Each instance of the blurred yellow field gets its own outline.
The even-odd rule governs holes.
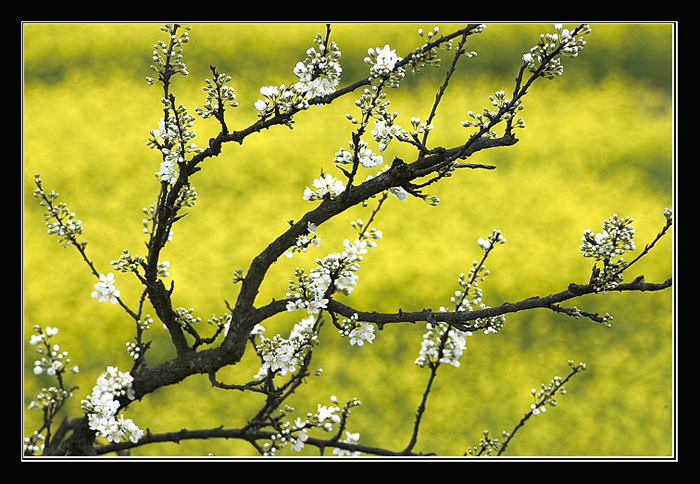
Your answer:
[[[356,308],[386,312],[448,306],[459,276],[482,254],[476,240],[499,228],[508,242],[489,256],[483,301],[489,306],[562,291],[572,282],[587,283],[593,263],[578,250],[583,229],[599,231],[603,220],[615,213],[635,218],[637,253],[664,227],[663,209],[674,204],[673,167],[672,25],[593,25],[580,58],[566,60],[563,78],[538,80],[524,100],[525,130],[519,130],[517,145],[478,152],[469,162],[496,165],[496,170],[465,170],[428,189],[441,200],[435,208],[411,196],[405,203],[391,196],[373,223],[384,235],[360,266],[358,286],[346,301]],[[114,272],[109,265],[125,250],[145,255],[142,210],[157,199],[160,155],[145,145],[162,116],[161,87],[147,85],[152,45],[164,35],[152,24],[29,24],[24,26],[23,154],[23,286],[25,342],[36,324],[59,327],[57,341],[81,371],[71,378],[79,388],[66,406],[66,416],[80,415],[80,403],[106,366],[131,367],[125,344],[133,339],[134,325],[118,306],[97,303],[90,295],[95,279],[72,246],[65,249],[46,233],[42,209],[33,195],[35,173],[41,173],[45,189],[54,190],[83,223],[88,255],[101,273]],[[531,405],[530,389],[568,371],[567,360],[585,361],[590,369],[572,380],[556,408],[528,423],[508,449],[509,456],[668,456],[673,454],[673,291],[597,295],[572,302],[584,311],[613,314],[612,327],[539,309],[512,314],[499,334],[470,336],[459,369],[446,365],[439,372],[415,450],[460,456],[480,439],[485,428],[495,435],[512,428]],[[207,160],[192,178],[199,200],[176,225],[162,258],[169,261],[174,303],[206,319],[227,313],[225,300],[234,301],[239,287],[231,283],[235,269],[243,267],[314,204],[301,196],[320,171],[340,175],[332,160],[354,130],[344,114],[356,112],[357,93],[296,115],[293,129],[277,127],[224,146],[221,156]],[[414,365],[426,325],[388,325],[370,345],[351,346],[327,323],[313,364],[323,375],[309,379],[292,401],[300,416],[336,395],[342,402],[356,396],[363,404],[353,410],[348,427],[364,444],[399,449],[406,445],[429,372]],[[239,130],[255,122],[260,86],[294,82],[293,69],[323,24],[194,24],[184,54],[190,75],[177,77],[171,89],[191,113],[206,101],[202,89],[211,64],[230,75],[240,106],[226,111],[229,128]],[[479,55],[463,61],[438,111],[429,143],[448,147],[464,143],[471,132],[460,125],[468,110],[481,111],[495,90],[511,91],[522,54],[551,26],[506,24],[489,26],[467,46]],[[152,432],[243,425],[263,402],[260,396],[213,389],[204,375],[158,391],[128,408],[128,416]],[[433,25],[338,24],[331,28],[342,53],[343,86],[368,74],[362,58],[368,48],[389,44],[404,56],[422,44],[415,30]],[[257,301],[283,299],[295,267],[314,267],[316,257],[341,250],[343,239],[353,237],[350,221],[369,218],[373,206],[354,208],[318,228],[322,246],[273,265]],[[407,75],[403,87],[389,91],[390,107],[407,126],[412,115],[427,118],[445,68]],[[137,447],[131,455],[258,455],[248,443],[230,440],[205,440]],[[673,242],[669,234],[625,278],[643,274],[648,282],[662,282],[673,275]],[[24,404],[52,380],[33,374],[34,348],[24,344]],[[154,344],[147,357],[151,366],[173,355],[166,332],[156,323],[146,335]],[[252,353],[240,364],[219,373],[224,382],[250,381],[260,365]],[[122,299],[137,307],[142,288],[136,277],[115,272]],[[218,130],[217,121],[197,119],[195,144],[205,147]],[[287,334],[299,316],[294,312],[265,323],[268,334]],[[383,157],[414,157],[414,150],[393,140]],[[41,424],[40,411],[24,410],[25,436]]]

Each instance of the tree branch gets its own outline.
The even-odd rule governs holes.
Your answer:
[[[222,144],[233,141],[242,144],[244,139],[251,134],[255,133],[276,125],[283,125],[289,122],[301,109],[293,109],[286,113],[282,113],[260,120],[244,129],[230,133],[222,131],[216,137],[209,140],[209,147],[186,163],[188,176],[200,169],[197,165],[207,158],[220,154]],[[355,82],[330,94],[314,97],[309,100],[309,106],[330,104],[336,99],[371,83],[372,77],[366,77]],[[447,42],[458,36],[467,36],[472,34],[481,24],[468,24],[465,28],[460,29],[423,46],[420,52],[426,52]],[[396,63],[395,70],[410,63],[417,54],[412,52]]]
[[[190,430],[183,429],[179,431],[156,434],[148,433],[141,438],[137,444],[128,441],[104,445],[95,448],[96,455],[103,455],[109,453],[123,451],[153,443],[180,442],[184,440],[204,440],[212,438],[235,439],[242,439],[254,443],[258,440],[269,440],[277,434],[273,432],[246,428],[242,429],[236,428],[228,429],[218,427],[213,429]],[[316,447],[322,452],[327,447],[344,449],[349,451],[381,456],[416,456],[424,454],[400,451],[394,451],[382,448],[331,439],[322,439],[310,437],[304,443]]]
[[[246,311],[249,316],[254,312],[253,304],[259,288],[270,265],[290,247],[294,244],[297,237],[305,233],[309,222],[318,226],[349,208],[393,187],[404,185],[417,178],[422,177],[434,172],[457,157],[467,157],[480,150],[499,146],[509,146],[519,141],[514,137],[493,139],[478,139],[466,145],[459,146],[449,149],[435,148],[428,157],[420,157],[412,163],[392,169],[359,185],[347,189],[344,196],[333,199],[326,199],[318,206],[306,214],[273,242],[254,259],[243,281],[235,310]],[[259,316],[269,314],[265,312],[252,320],[250,327],[260,321]],[[471,168],[492,168],[487,165],[467,165]]]
[[[328,310],[349,317],[357,314],[358,320],[377,324],[380,330],[386,324],[408,322],[414,323],[419,321],[436,322],[444,322],[462,331],[473,331],[479,328],[466,323],[479,319],[488,318],[529,309],[541,308],[552,309],[555,304],[584,295],[598,293],[598,287],[594,284],[576,284],[572,283],[563,291],[542,297],[534,296],[515,303],[506,302],[499,306],[469,311],[434,312],[430,309],[413,312],[384,313],[359,311],[335,300],[328,301]],[[672,279],[670,278],[662,283],[644,283],[643,278],[639,278],[631,283],[620,284],[610,291],[659,291],[672,286]]]

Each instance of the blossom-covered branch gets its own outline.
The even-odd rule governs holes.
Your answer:
[[[381,327],[386,324],[408,322],[412,323],[426,321],[444,322],[463,331],[473,331],[479,328],[467,323],[484,318],[489,318],[530,309],[542,308],[551,309],[556,304],[588,294],[593,294],[597,292],[597,286],[593,284],[577,284],[571,283],[566,290],[541,297],[535,296],[513,303],[506,302],[498,306],[468,311],[444,312],[435,312],[429,309],[412,312],[382,313],[371,311],[361,311],[334,300],[328,303],[329,310],[347,317],[354,315],[360,320],[374,323]],[[672,287],[672,278],[660,283],[647,283],[642,280],[617,285],[613,290],[618,292],[633,291],[658,291]]]
[[[483,437],[480,441],[478,446],[471,447],[467,449],[467,455],[474,456],[486,455],[484,456],[502,455],[518,430],[522,428],[531,417],[542,415],[547,411],[547,407],[555,407],[557,403],[555,396],[567,394],[564,386],[573,376],[587,369],[587,365],[584,363],[575,364],[571,359],[568,363],[571,370],[569,374],[563,378],[556,375],[548,384],[542,383],[539,391],[534,388],[531,391],[534,401],[530,406],[530,410],[525,414],[511,432],[502,431],[502,439],[490,439],[488,430],[483,431]]]
[[[261,430],[252,430],[244,428],[229,428],[218,427],[209,429],[189,430],[185,429],[172,432],[160,433],[150,433],[143,436],[138,444],[128,441],[107,444],[96,448],[96,455],[103,455],[115,452],[126,451],[144,445],[155,443],[173,442],[177,443],[188,440],[202,440],[218,438],[225,439],[238,439],[250,442],[254,447],[262,449],[256,442],[275,440],[276,432]],[[332,449],[332,455],[357,455],[361,454],[390,457],[431,455],[427,454],[398,451],[394,451],[381,447],[364,445],[349,439],[323,439],[315,437],[306,437],[303,441],[305,445],[316,447],[323,456],[326,449]],[[284,444],[294,446],[295,439]]]

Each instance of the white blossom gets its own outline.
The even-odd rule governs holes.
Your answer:
[[[377,48],[376,52],[377,56],[376,61],[376,65],[378,69],[385,69],[389,70],[393,69],[396,63],[399,59],[396,53],[396,51],[391,49],[388,44],[381,49]]]
[[[279,372],[280,376],[285,376],[289,372],[295,372],[298,361],[295,351],[295,347],[288,342],[283,340],[278,334],[271,340],[269,345],[263,353],[263,365],[261,369],[261,374],[266,374],[268,370]]]
[[[174,184],[178,178],[179,172],[179,168],[177,163],[171,159],[167,159],[160,163],[160,170],[155,174],[161,181],[165,181],[169,184]]]
[[[333,450],[333,454],[340,456],[356,456],[360,455],[360,451],[352,451],[336,447]],[[359,441],[360,433],[352,433],[346,430],[346,437],[340,441],[343,442],[352,443],[356,443]]]
[[[427,327],[428,331],[424,334],[419,355],[419,357],[415,360],[415,364],[421,367],[430,367],[438,363],[448,363],[456,367],[460,366],[459,360],[466,346],[466,337],[469,333],[463,332],[451,327],[445,323],[432,324],[428,323]],[[440,355],[440,343],[445,332],[449,333],[442,349],[442,355]]]
[[[308,439],[307,429],[301,429],[298,433],[296,437],[293,437],[292,446],[292,450],[299,452],[304,446],[305,441]]]
[[[259,90],[265,99],[259,99],[253,104],[259,112],[259,116],[263,117],[273,110],[277,113],[287,113],[294,110],[303,110],[309,107],[309,100],[317,96],[323,96],[335,92],[339,84],[342,71],[338,60],[342,54],[334,41],[327,45],[320,33],[313,39],[317,46],[307,49],[305,59],[297,63],[293,69],[294,74],[298,77],[298,81],[288,86],[264,86]]]
[[[295,244],[286,251],[284,253],[285,257],[292,258],[295,252],[306,252],[309,245],[310,245],[316,248],[320,247],[321,240],[318,236],[314,235],[309,239],[310,234],[315,234],[317,228],[316,224],[307,221],[307,233],[299,235],[296,239]]]
[[[262,111],[264,111],[267,107],[267,103],[263,100],[258,99],[254,104],[254,106],[257,110]]]
[[[399,83],[405,75],[405,70],[401,67],[396,67],[397,63],[402,60],[396,53],[395,49],[391,49],[390,45],[386,44],[383,48],[368,48],[367,55],[364,60],[366,64],[371,64],[370,77],[375,78],[382,78],[388,87],[398,87]]]
[[[268,97],[275,97],[279,95],[279,91],[277,87],[275,86],[262,86],[259,91],[263,96]]]
[[[320,423],[322,424],[327,422],[332,424],[340,422],[340,416],[335,413],[340,412],[340,408],[335,406],[326,406],[318,404],[317,410],[314,416],[315,423]]]
[[[559,48],[558,54],[569,57],[576,57],[586,44],[582,36],[574,37],[568,29],[564,29],[562,24],[555,24],[555,33],[541,34],[537,45],[533,46],[530,51],[522,56],[523,62],[530,72],[535,72],[542,67],[541,75],[549,79],[552,79],[563,74],[563,67],[558,57],[550,58],[547,64],[543,67],[542,64],[546,57],[552,54]],[[591,29],[587,24],[577,33],[584,34],[590,33]]]
[[[603,261],[603,268],[594,272],[593,282],[599,284],[601,290],[605,291],[613,288],[623,280],[623,270],[629,265],[621,256],[627,251],[637,249],[633,240],[635,232],[631,217],[620,218],[616,213],[603,222],[602,231],[594,234],[589,228],[583,231],[582,243],[579,248],[583,253],[583,257],[592,258],[596,261]]]
[[[349,335],[351,345],[363,346],[365,341],[371,343],[375,337],[374,332],[374,327],[370,324],[362,321],[359,325],[352,329]]]
[[[270,339],[263,336],[264,328],[259,326],[256,333],[260,341],[255,345],[256,350],[263,360],[263,364],[256,375],[256,378],[263,378],[270,372],[277,372],[282,376],[295,372],[297,366],[311,346],[317,342],[317,335],[314,328],[315,322],[315,316],[309,316],[296,324],[292,330],[289,337],[285,339],[279,334]]]
[[[226,106],[237,107],[239,103],[235,101],[236,97],[233,88],[224,84],[231,80],[231,76],[224,73],[219,73],[212,81],[205,79],[206,84],[203,89],[207,94],[205,108],[195,107],[195,111],[204,119],[217,115],[218,111]]]
[[[76,366],[69,367],[70,360],[66,351],[61,351],[59,345],[51,342],[52,337],[58,333],[58,329],[54,327],[47,327],[43,329],[38,325],[34,325],[33,329],[36,334],[32,335],[30,339],[30,344],[34,345],[38,345],[36,351],[40,358],[34,362],[33,373],[37,375],[44,373],[52,376],[59,375],[68,370],[74,373],[78,373],[80,369]],[[53,395],[52,398],[56,398],[57,394],[54,392],[48,392]],[[67,392],[65,396],[70,396]]]
[[[371,168],[383,164],[383,156],[376,154],[368,147],[366,142],[361,141],[359,145],[357,155],[358,155],[358,159],[361,165],[366,168]]]
[[[117,367],[110,366],[98,378],[91,394],[86,397],[81,403],[82,407],[88,418],[89,427],[99,435],[111,442],[120,442],[123,436],[128,435],[131,442],[136,443],[142,437],[143,433],[131,419],[125,419],[122,415],[116,416],[120,406],[118,398],[124,396],[132,400],[136,397],[132,388],[133,378],[128,372],[120,372]]]
[[[121,292],[114,287],[115,280],[114,276],[111,272],[106,275],[102,274],[99,277],[100,281],[94,285],[94,290],[91,294],[92,298],[97,298],[99,303],[108,301],[116,305]]]
[[[326,197],[333,199],[342,193],[345,189],[343,182],[329,174],[326,174],[314,180],[313,184],[315,191],[308,187],[304,191],[303,199],[311,201],[316,200],[320,200]]]
[[[341,147],[335,154],[333,161],[339,164],[351,164],[355,159],[355,150],[357,156],[357,160],[363,167],[370,168],[383,164],[384,161],[382,156],[373,152],[368,146],[367,142],[363,140],[360,140],[357,147],[357,151],[353,142],[349,141],[350,150]]]
[[[401,125],[393,124],[394,117],[389,116],[387,117],[378,119],[373,122],[375,127],[371,132],[375,141],[379,142],[379,151],[382,152],[386,149],[391,139],[401,137],[402,133]]]
[[[538,407],[535,403],[531,404],[531,409],[532,415],[537,416],[541,415],[539,414],[541,413],[545,413],[546,411],[546,407],[544,406]]]
[[[319,32],[313,41],[317,44],[316,48],[312,47],[306,50],[307,57],[302,61],[297,63],[294,69],[294,74],[299,78],[299,82],[294,85],[294,89],[304,94],[307,99],[328,94],[335,92],[340,81],[342,70],[339,61],[341,54],[340,50],[335,42],[331,42],[327,45]]]

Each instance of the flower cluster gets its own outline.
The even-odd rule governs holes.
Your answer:
[[[374,332],[374,328],[371,324],[364,322],[358,322],[349,333],[350,343],[351,345],[355,345],[362,346],[365,341],[371,343],[375,337]]]
[[[179,164],[184,162],[184,154],[193,152],[197,153],[203,151],[190,141],[196,136],[196,132],[189,129],[194,125],[195,115],[188,114],[186,106],[180,105],[167,118],[159,120],[159,129],[150,131],[152,138],[148,140],[147,145],[152,148],[157,148],[163,153],[163,160],[160,165],[160,170],[155,174],[159,180],[171,184],[175,183],[179,174]],[[170,101],[162,99],[167,108],[171,108]]]
[[[145,259],[141,256],[133,256],[129,253],[128,249],[124,249],[118,260],[112,260],[110,263],[114,270],[117,270],[121,272],[137,272],[138,268],[143,266],[141,265],[145,263]]]
[[[115,288],[115,279],[113,273],[108,273],[107,275],[101,274],[99,276],[100,281],[94,285],[94,290],[91,294],[92,298],[97,298],[99,303],[108,301],[114,304],[116,304],[120,295],[120,291]]]
[[[58,388],[54,386],[47,388],[42,388],[41,392],[37,395],[36,399],[31,401],[27,408],[32,409],[41,409],[47,414],[51,414],[55,412],[57,408],[64,401],[72,395],[72,393],[62,388]]]
[[[308,108],[308,100],[299,92],[282,84],[281,86],[262,86],[259,91],[265,99],[258,99],[254,104],[255,108],[259,111],[258,116],[264,117],[271,112],[280,113],[286,113],[295,109],[302,110]]]
[[[309,221],[307,227],[307,233],[298,236],[293,246],[283,254],[289,258],[292,258],[294,253],[299,252],[306,252],[309,245],[316,247],[320,246],[321,239],[318,236],[310,234],[315,234],[317,226]]]
[[[424,40],[425,44],[416,49],[413,55],[410,59],[409,64],[414,73],[420,73],[421,68],[425,66],[440,67],[440,61],[437,48],[433,47],[428,47],[428,45],[439,32],[439,27],[436,26],[426,34],[421,27],[418,31],[418,35]],[[461,54],[469,58],[477,56],[477,52],[464,50]],[[480,33],[485,29],[486,25],[482,24],[471,31],[471,33]],[[441,45],[447,50],[451,50],[453,42],[450,40]]]
[[[195,187],[190,184],[188,184],[182,187],[177,199],[176,198],[175,206],[178,207],[185,206],[190,207],[194,206],[197,199],[197,193]]]
[[[336,447],[334,447],[332,454],[340,456],[359,456],[361,452],[357,451],[353,451]],[[353,433],[346,430],[345,433],[346,437],[338,441],[340,442],[349,443],[356,443],[359,441],[360,433],[358,432]]]
[[[327,198],[334,199],[345,190],[343,183],[338,179],[328,174],[321,173],[321,176],[313,182],[314,189],[307,187],[304,189],[303,199],[308,201],[321,200]]]
[[[487,130],[493,125],[501,120],[510,121],[514,116],[515,112],[523,109],[522,98],[517,99],[513,104],[510,99],[506,98],[504,90],[499,90],[489,97],[492,106],[498,109],[492,112],[489,108],[484,107],[481,113],[476,114],[470,110],[467,113],[471,120],[465,120],[461,122],[461,125],[468,128],[473,127],[483,130]],[[498,138],[498,133],[492,130],[484,131],[483,137],[492,138]],[[520,128],[524,128],[525,124],[522,118],[518,118],[514,126]]]
[[[332,425],[341,422],[341,417],[337,414],[341,411],[340,407],[334,406],[326,406],[318,404],[317,410],[315,414],[308,413],[307,416],[308,422],[322,427],[325,430],[329,432],[332,431]],[[332,396],[331,398],[331,402],[337,404],[337,399]]]
[[[461,331],[443,322],[429,322],[427,325],[428,331],[424,334],[419,355],[414,364],[422,367],[432,367],[441,363],[449,363],[456,367],[460,366],[459,359],[466,346],[466,337],[471,335],[471,331]],[[506,242],[502,235],[500,230],[495,229],[485,238],[479,238],[477,243],[484,251],[484,257],[481,262],[474,260],[468,274],[461,273],[458,278],[459,288],[450,299],[455,307],[454,311],[471,311],[475,308],[484,309],[489,307],[482,302],[482,291],[478,283],[484,281],[489,272],[483,264],[484,260],[495,246]],[[501,330],[505,322],[505,315],[483,318],[478,318],[472,323],[473,327],[482,330],[485,335],[496,333]],[[440,312],[447,312],[448,308],[440,307]]]
[[[483,264],[476,260],[474,260],[467,276],[463,273],[459,275],[458,280],[459,290],[455,291],[454,295],[450,301],[455,304],[455,311],[470,311],[475,308],[484,309],[488,307],[482,302],[483,291],[479,286],[479,282],[483,282],[490,273]],[[477,318],[472,324],[474,328],[483,329],[484,334],[497,333],[503,326],[505,322],[505,315],[501,315],[485,318]],[[484,258],[487,257],[489,252],[497,245],[503,244],[507,241],[502,235],[500,230],[494,229],[490,235],[485,239],[480,237],[476,243],[484,250]],[[441,307],[440,311],[446,311],[446,309]]]
[[[358,314],[354,314],[348,319],[343,319],[340,325],[339,332],[341,336],[348,336],[351,345],[363,346],[365,342],[371,343],[375,339],[374,328],[370,323],[358,321]]]
[[[414,363],[420,367],[428,367],[432,368],[436,365],[442,363],[449,363],[456,367],[460,366],[459,360],[466,346],[466,337],[470,334],[456,329],[444,323],[428,323],[427,326],[428,331],[424,334],[419,355]]]
[[[334,425],[339,423],[349,416],[351,408],[358,406],[362,403],[354,397],[341,408],[337,399],[333,394],[330,399],[332,405],[324,405],[318,404],[316,411],[307,413],[305,419],[298,417],[292,422],[282,422],[279,432],[271,437],[271,441],[263,446],[264,454],[268,456],[275,455],[277,451],[290,444],[293,451],[299,452],[303,449],[308,438],[308,432],[315,428],[332,433]],[[341,442],[358,442],[360,433],[351,433],[346,431],[346,438]],[[356,455],[360,453],[343,450],[335,448],[333,453],[340,456],[345,455]]]
[[[42,388],[41,392],[28,404],[28,409],[39,409],[43,412],[45,421],[50,421],[63,404],[67,398],[72,397],[72,390],[65,390],[62,376],[67,370],[77,374],[79,370],[77,366],[69,367],[70,360],[67,356],[67,352],[60,350],[59,345],[52,342],[52,337],[58,333],[58,329],[50,327],[43,329],[38,325],[33,325],[34,334],[30,340],[30,344],[38,346],[36,350],[40,358],[35,361],[33,371],[35,375],[45,374],[56,377],[59,385],[46,388]],[[37,431],[31,437],[25,439],[25,451],[33,454],[40,451],[44,437]]]
[[[429,131],[433,130],[433,124],[426,124],[422,121],[420,117],[411,117],[410,122],[411,120],[412,131],[408,132],[409,131],[405,131],[401,132],[405,135],[408,135],[414,138],[423,133]]]
[[[619,255],[623,255],[626,250],[635,250],[635,245],[633,241],[634,233],[634,227],[630,224],[634,221],[631,217],[619,218],[617,214],[613,214],[611,217],[603,222],[603,231],[594,235],[589,229],[584,230],[580,250],[584,253],[584,257],[592,257],[596,260],[602,260],[611,259]]]
[[[238,267],[234,272],[234,276],[232,278],[232,282],[235,284],[239,283],[244,281],[245,279],[243,272],[243,268]]]
[[[294,69],[294,74],[299,78],[299,82],[293,85],[294,89],[305,94],[306,99],[310,99],[317,96],[322,96],[335,92],[340,80],[342,69],[339,63],[341,53],[336,43],[331,41],[327,46],[319,32],[313,41],[317,44],[317,49],[313,47],[309,48],[306,52],[307,56],[304,61],[297,63]]]
[[[127,352],[134,360],[138,360],[139,357],[141,353],[141,347],[139,344],[132,342],[127,342],[126,344]]]
[[[482,455],[491,456],[502,448],[502,443],[507,441],[511,435],[505,431],[502,432],[502,439],[490,439],[488,430],[483,430],[483,436],[478,445],[467,449],[467,455],[476,455],[480,456]]]
[[[378,144],[380,153],[386,149],[391,139],[404,137],[401,126],[395,123],[398,114],[389,112],[386,107],[391,103],[386,98],[386,93],[382,92],[380,87],[374,85],[369,88],[365,88],[359,99],[355,101],[355,105],[360,108],[362,121],[358,121],[352,114],[346,114],[346,118],[352,123],[360,126],[360,132],[365,130],[370,119],[374,118],[374,128],[371,132],[374,139]],[[350,152],[342,148],[335,155],[334,162],[344,164],[359,162],[365,167],[373,167],[383,163],[383,156],[374,154],[368,149],[365,141],[360,140],[356,146],[353,140],[349,142]]]
[[[492,250],[494,246],[505,243],[506,239],[502,235],[500,230],[494,229],[487,239],[479,238],[477,244],[486,252]]]
[[[225,85],[231,80],[231,76],[224,73],[218,74],[214,71],[215,76],[213,82],[208,79],[205,80],[206,84],[202,89],[207,93],[206,98],[206,102],[204,108],[197,106],[195,108],[196,113],[204,119],[213,116],[218,117],[226,106],[236,107],[240,104],[236,100],[236,96],[232,87]]]
[[[272,436],[271,442],[263,444],[264,456],[274,456],[278,450],[284,448],[287,444],[291,442],[293,451],[300,452],[304,447],[305,443],[308,439],[308,431],[307,422],[297,417],[292,425],[290,422],[283,422],[279,433]]]
[[[193,316],[194,308],[187,309],[182,307],[175,308],[176,317],[176,321],[184,328],[192,325],[196,323],[201,322],[201,318]]]
[[[635,245],[633,239],[635,232],[632,225],[633,219],[629,217],[619,218],[617,214],[615,214],[603,222],[603,231],[595,234],[589,229],[584,230],[580,249],[585,257],[592,257],[596,261],[604,261],[602,270],[595,269],[591,282],[600,285],[602,290],[612,289],[623,280],[622,271],[629,265],[621,256],[628,250],[635,250]],[[617,256],[618,260],[612,260]]]
[[[143,318],[138,321],[137,324],[140,330],[145,331],[149,329],[151,325],[154,321],[150,314],[146,314]]]
[[[334,162],[340,164],[352,164],[356,158],[363,167],[370,168],[383,164],[383,158],[381,155],[373,153],[364,140],[360,140],[356,148],[352,140],[349,143],[350,150],[349,151],[341,147],[338,152],[335,153]]]
[[[289,338],[285,339],[279,334],[270,339],[263,336],[264,328],[258,324],[254,332],[261,340],[255,344],[256,351],[263,363],[255,378],[262,379],[270,373],[278,373],[282,376],[295,372],[300,359],[304,358],[313,345],[317,343],[316,320],[315,316],[310,316],[296,323],[290,334]]]
[[[319,32],[313,41],[318,44],[316,48],[310,47],[306,52],[306,58],[302,61],[297,63],[293,70],[299,81],[288,86],[264,86],[259,89],[264,99],[258,99],[254,105],[259,112],[259,117],[264,117],[272,112],[276,114],[307,109],[309,105],[309,99],[333,93],[337,89],[342,71],[339,61],[341,53],[334,41],[327,45]]]
[[[123,272],[138,272],[139,267],[145,267],[145,258],[141,256],[134,256],[129,253],[128,249],[124,249],[118,260],[112,260],[110,263],[115,271],[116,270]],[[166,277],[169,275],[168,270],[170,263],[167,261],[158,262],[157,269],[157,275],[161,277]]]
[[[290,280],[288,286],[289,292],[286,294],[289,299],[286,305],[287,310],[291,312],[300,309],[307,309],[307,314],[316,314],[322,309],[326,308],[328,301],[325,292],[327,289],[327,285],[321,285],[321,277],[318,282],[315,277],[305,273],[304,269],[298,267],[295,271],[295,280]]]
[[[63,244],[63,248],[73,244],[82,248],[86,246],[88,241],[77,242],[76,235],[83,234],[83,227],[81,221],[75,218],[77,216],[67,208],[66,204],[62,202],[54,206],[53,202],[58,198],[59,194],[52,190],[47,193],[43,190],[40,174],[35,174],[35,183],[37,187],[33,194],[35,198],[40,198],[40,205],[46,208],[44,219],[48,228],[48,235],[58,235],[58,242]],[[49,221],[54,218],[53,222]]]
[[[37,375],[44,373],[52,376],[61,374],[67,370],[70,360],[67,356],[67,352],[61,351],[59,345],[51,342],[52,337],[58,333],[58,329],[54,327],[48,327],[44,330],[38,325],[34,325],[33,329],[36,334],[32,335],[30,339],[30,344],[37,346],[37,354],[41,355],[40,359],[35,361],[33,373]],[[75,366],[70,369],[73,373],[78,373],[78,367]]]
[[[397,87],[405,75],[405,71],[403,67],[396,67],[397,63],[402,60],[388,44],[381,48],[369,48],[367,54],[368,54],[364,59],[365,63],[371,65],[370,72],[370,77],[376,79],[381,78],[386,86],[391,87]]]
[[[168,76],[179,73],[183,75],[188,75],[187,68],[182,59],[182,46],[189,41],[189,33],[190,27],[184,27],[184,31],[178,36],[176,34],[178,29],[183,26],[172,24],[167,24],[160,29],[170,35],[170,41],[167,45],[164,41],[159,41],[155,44],[152,59],[155,64],[151,65],[151,69],[159,73],[158,79],[147,77],[146,79],[150,86],[157,80],[162,81]]]
[[[229,313],[227,313],[222,316],[218,316],[214,314],[207,321],[208,324],[216,326],[218,328],[223,328],[226,334],[228,331],[229,326],[230,328],[230,323],[232,319],[232,315]]]
[[[391,101],[387,100],[387,95],[379,86],[373,85],[368,88],[364,88],[359,98],[354,103],[361,111],[362,123],[354,118],[351,114],[346,114],[346,118],[354,124],[362,124],[363,127],[366,126],[367,120],[373,117],[380,119],[384,119],[389,125],[397,114],[392,115],[387,109]]]
[[[39,453],[43,451],[44,448],[45,436],[38,431],[34,431],[30,437],[26,437],[22,440],[24,441],[23,450],[24,455],[34,455]]]
[[[343,243],[344,248],[342,252],[330,254],[323,259],[319,258],[315,261],[319,264],[306,275],[304,269],[296,268],[295,273],[296,281],[290,279],[287,306],[287,311],[292,311],[305,308],[309,314],[314,314],[325,308],[328,302],[327,296],[336,291],[349,296],[358,282],[356,272],[359,268],[359,263],[362,259],[362,255],[367,253],[367,249],[376,247],[376,240],[381,239],[382,232],[375,229],[366,229],[361,219],[351,224],[359,231],[358,238],[352,243],[346,238]]]
[[[393,116],[389,113],[386,113],[383,117],[374,121],[374,128],[371,132],[374,139],[379,145],[379,152],[383,152],[393,138],[400,138],[402,135],[402,130],[400,125],[394,123],[396,116],[395,112]]]
[[[534,401],[529,408],[532,415],[537,416],[546,411],[546,406],[548,405],[553,407],[557,405],[555,394],[566,394],[566,390],[563,385],[563,379],[556,375],[548,384],[542,383],[539,392],[534,387],[531,391]],[[576,366],[571,359],[568,363],[574,374],[587,368],[585,363],[580,363]]]
[[[132,401],[135,397],[132,386],[133,378],[128,372],[121,372],[115,367],[110,366],[98,379],[91,393],[81,402],[82,408],[88,418],[90,429],[96,432],[100,436],[111,442],[120,442],[123,436],[127,436],[131,442],[136,443],[143,435],[143,431],[138,428],[131,419],[125,419],[123,415],[117,416],[120,406],[119,397],[126,397]]]
[[[440,66],[440,60],[438,56],[438,51],[436,47],[428,48],[427,44],[431,42],[433,38],[439,31],[439,27],[436,26],[425,34],[422,28],[418,29],[418,34],[425,42],[423,46],[417,48],[409,62],[413,73],[419,73],[421,68],[427,65],[429,66],[438,67]],[[450,41],[445,44],[445,48],[449,50],[452,46],[452,41]]]
[[[523,60],[530,72],[535,72],[542,68],[540,75],[552,79],[563,74],[563,67],[558,57],[548,58],[559,48],[559,54],[569,57],[576,57],[586,43],[581,36],[575,37],[573,32],[563,28],[562,24],[555,24],[555,33],[541,35],[538,44],[532,47],[529,52],[523,55]],[[588,25],[584,25],[577,33],[586,34],[592,31]],[[543,61],[547,61],[546,65],[542,66]]]
[[[256,346],[256,350],[263,360],[263,364],[255,378],[264,378],[270,372],[277,372],[282,376],[286,376],[288,372],[293,373],[296,369],[298,362],[298,348],[290,341],[286,340],[279,335],[275,335],[272,340],[265,338]]]

